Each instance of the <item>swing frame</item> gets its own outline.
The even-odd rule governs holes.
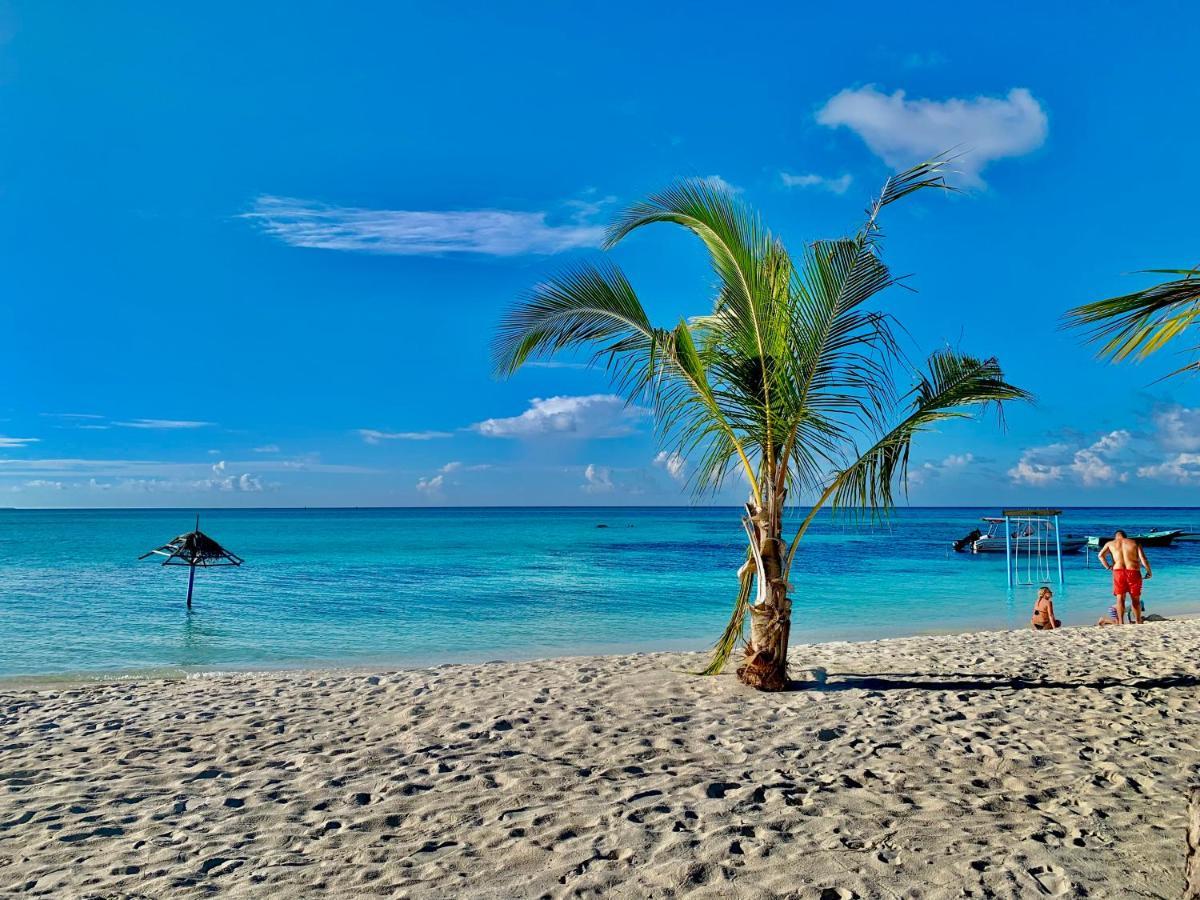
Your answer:
[[[1060,523],[1061,509],[1035,508],[1007,509],[1001,511],[1004,519],[1007,581],[1010,590],[1015,583],[1031,585],[1051,582],[1045,544],[1052,528],[1054,538],[1058,580],[1060,586],[1064,584]],[[1026,542],[1028,582],[1016,582],[1014,576],[1019,577],[1019,560],[1021,540],[1019,535],[1014,549],[1012,527],[1015,522],[1036,530]],[[1036,536],[1039,561],[1045,560],[1045,579],[1035,582],[1029,572],[1033,565],[1031,544]],[[1039,569],[1039,578],[1043,572]]]

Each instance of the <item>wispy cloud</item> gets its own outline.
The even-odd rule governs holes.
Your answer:
[[[590,367],[585,363],[548,360],[546,361],[537,361],[527,362],[523,365],[527,367],[551,369],[586,369]]]
[[[628,405],[618,395],[558,396],[531,400],[529,409],[514,417],[488,419],[473,425],[472,429],[487,437],[500,438],[529,438],[543,436],[558,436],[578,438],[611,438],[632,434],[637,423],[648,415],[650,411],[641,407]]]
[[[721,176],[715,174],[706,176],[701,179],[712,187],[733,194],[738,194],[742,193],[743,189],[731,183]]]
[[[871,150],[889,165],[898,168],[955,148],[962,154],[954,162],[967,184],[982,185],[980,173],[993,160],[1026,154],[1041,146],[1047,135],[1047,116],[1042,107],[1026,88],[1013,88],[1004,98],[981,96],[968,99],[953,98],[941,101],[926,99],[908,100],[903,90],[886,95],[871,86],[844,90],[831,98],[817,114],[817,122],[830,127],[845,126],[859,135]]]
[[[827,191],[839,195],[844,194],[853,182],[853,178],[849,173],[834,177],[829,177],[811,173],[805,174],[793,174],[786,172],[780,172],[781,180],[786,187],[793,188],[813,188]]]
[[[436,496],[440,495],[444,482],[444,475],[440,474],[429,478],[420,478],[416,484],[417,491],[428,496]]]
[[[368,444],[377,445],[385,441],[401,440],[406,441],[423,441],[447,438],[454,436],[452,432],[430,430],[413,432],[388,432],[372,429],[357,429],[356,433]]]
[[[944,475],[962,471],[976,461],[972,453],[968,452],[961,454],[950,454],[938,462],[925,462],[919,467],[910,470],[908,477],[909,483],[915,487],[927,483]]]
[[[675,452],[660,451],[653,460],[654,465],[664,468],[673,480],[681,483],[686,480],[687,462],[679,453]]]
[[[13,437],[0,435],[0,448],[7,449],[21,448],[33,443],[39,442],[40,438],[24,437]]]
[[[52,490],[59,491],[64,490],[65,486],[64,482],[41,479],[35,479],[25,482],[22,487],[35,490]]]
[[[600,246],[605,229],[585,220],[583,214],[597,207],[584,201],[564,223],[552,223],[548,212],[489,209],[446,211],[392,210],[333,206],[302,199],[265,195],[256,199],[253,210],[243,216],[258,223],[267,233],[292,246],[332,250],[397,255],[435,255],[465,253],[507,257],[512,256],[553,254],[573,249]]]
[[[253,452],[267,454],[275,454],[280,452],[280,447],[276,444],[269,444],[253,448]]]
[[[111,483],[103,483],[92,479],[88,486],[93,489],[113,490],[142,493],[194,493],[198,492],[245,493],[257,493],[266,490],[263,482],[256,476],[249,473],[239,475],[191,480],[182,480],[151,478],[147,479],[124,479]]]
[[[112,423],[121,427],[140,429],[163,430],[177,430],[209,427],[214,423],[203,421],[156,419],[139,418],[128,421],[119,421]]]
[[[490,464],[473,464],[469,465],[465,464],[460,461],[451,461],[442,466],[438,471],[443,474],[449,474],[457,472],[470,472],[485,471],[494,467]]]
[[[46,458],[28,459],[0,458],[0,477],[52,478],[77,477],[140,478],[179,481],[194,481],[231,471],[282,472],[308,472],[330,474],[378,474],[378,469],[339,464],[323,463],[316,459],[257,459],[252,461],[184,462],[153,460],[66,458]]]

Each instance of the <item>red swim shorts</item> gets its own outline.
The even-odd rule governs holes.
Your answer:
[[[1113,595],[1119,597],[1126,593],[1130,594],[1134,600],[1140,599],[1142,588],[1142,576],[1139,569],[1124,569],[1114,568],[1112,572],[1113,576]]]

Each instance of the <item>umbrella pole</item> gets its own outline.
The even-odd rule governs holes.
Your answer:
[[[195,570],[195,565],[193,564],[188,567],[190,571],[186,604],[189,611],[192,607],[192,600],[194,580]]]

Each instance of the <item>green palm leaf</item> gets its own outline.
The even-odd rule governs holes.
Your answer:
[[[1144,359],[1190,329],[1200,315],[1200,267],[1189,269],[1151,269],[1145,273],[1184,276],[1133,293],[1082,305],[1069,311],[1065,319],[1069,326],[1087,329],[1089,341],[1099,345],[1099,356],[1118,362],[1131,358]],[[1200,360],[1173,371],[1171,375],[1200,368]]]

